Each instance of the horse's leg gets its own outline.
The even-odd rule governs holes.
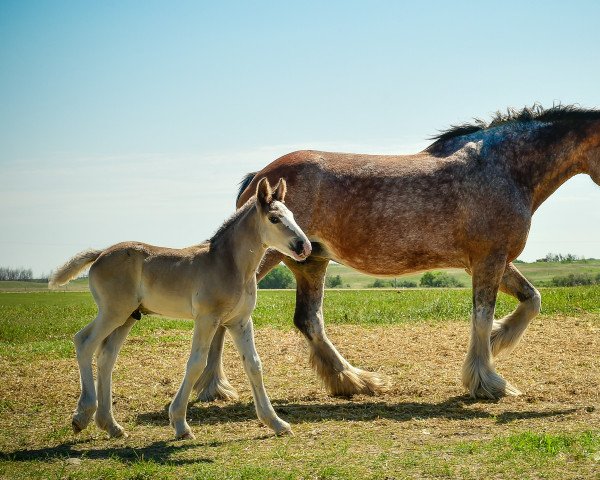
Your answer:
[[[472,269],[473,275],[473,309],[471,338],[467,357],[463,366],[462,375],[463,384],[469,391],[472,397],[478,397],[495,399],[507,394],[519,395],[518,390],[512,386],[496,373],[493,365],[490,338],[493,325],[495,304],[498,290],[506,264],[506,257],[502,253],[489,256],[474,264]]]
[[[248,318],[240,321],[229,326],[229,331],[238,350],[242,359],[244,368],[250,382],[256,410],[259,420],[274,431],[277,435],[281,435],[291,433],[291,428],[289,424],[278,417],[272,406],[264,386],[262,372],[262,365],[255,346],[252,320]]]
[[[231,385],[228,380],[223,369],[222,358],[226,328],[221,326],[217,330],[213,338],[210,348],[206,367],[192,389],[198,394],[197,399],[203,402],[208,402],[216,400],[236,400],[238,397],[236,390]]]
[[[80,373],[81,391],[77,406],[72,418],[72,427],[74,432],[77,433],[87,427],[97,407],[97,399],[93,376],[92,359],[94,354],[101,343],[115,328],[125,323],[114,319],[119,316],[105,313],[101,309],[96,319],[91,322],[74,336],[74,341]]]
[[[222,361],[223,348],[225,335],[225,327],[220,327],[217,331],[212,341],[208,357],[207,365],[199,379],[194,386],[194,390],[198,395],[197,399],[204,402],[208,402],[216,400],[236,400],[238,396],[236,391],[229,383],[224,371]],[[263,277],[273,268],[280,263],[283,256],[280,252],[271,249],[267,253],[264,258],[257,274],[257,281]]]
[[[501,352],[509,352],[517,345],[531,320],[540,312],[541,302],[541,296],[539,292],[515,267],[511,262],[506,267],[500,285],[500,290],[518,299],[520,303],[514,312],[499,320],[494,322],[491,334],[491,347],[493,356],[497,355]]]
[[[307,339],[310,350],[310,362],[321,378],[330,394],[337,396],[350,396],[356,394],[375,394],[386,390],[387,384],[378,374],[357,369],[345,360],[328,338],[325,331],[322,306],[326,271],[329,259],[316,257],[309,257],[305,262],[299,263],[285,257],[284,262],[295,274],[297,285],[294,323]]]
[[[193,386],[200,376],[206,366],[209,348],[218,326],[214,318],[196,318],[195,323],[191,351],[186,367],[184,379],[169,408],[169,417],[171,426],[175,429],[176,439],[193,439],[194,437],[186,420],[187,404]]]
[[[127,436],[123,427],[118,424],[114,418],[112,410],[112,374],[118,354],[127,336],[136,321],[131,315],[124,324],[117,328],[102,342],[97,353],[97,366],[98,370],[97,381],[98,408],[95,415],[95,421],[97,426],[108,433],[110,437],[116,437]]]

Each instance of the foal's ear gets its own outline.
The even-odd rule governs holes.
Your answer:
[[[257,204],[266,209],[271,202],[272,200],[272,191],[267,177],[263,177],[258,183],[256,192],[257,200]]]
[[[278,201],[283,202],[286,194],[287,189],[286,182],[284,178],[280,178],[278,182],[273,191],[273,195],[274,199]]]

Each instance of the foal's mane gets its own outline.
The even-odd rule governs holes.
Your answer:
[[[226,231],[233,225],[251,208],[255,206],[256,200],[255,196],[248,201],[241,207],[234,212],[218,229],[215,233],[206,243],[213,244],[221,239]]]
[[[576,105],[564,105],[558,104],[546,109],[537,103],[532,106],[524,108],[520,110],[509,108],[505,112],[497,111],[493,116],[491,121],[487,122],[479,118],[474,118],[473,122],[455,125],[451,125],[448,129],[440,131],[440,133],[430,138],[435,141],[425,150],[429,151],[434,150],[445,142],[455,138],[507,124],[516,122],[523,123],[536,121],[545,122],[579,122],[589,120],[600,120],[600,110],[582,108]]]

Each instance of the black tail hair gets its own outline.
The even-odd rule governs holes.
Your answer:
[[[236,203],[238,202],[242,194],[250,184],[258,172],[252,172],[247,174],[246,174],[240,183],[239,186],[238,194],[236,199]]]

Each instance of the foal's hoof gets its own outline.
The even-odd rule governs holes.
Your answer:
[[[270,425],[271,427],[274,431],[276,436],[293,436],[293,433],[290,424],[280,419],[278,419],[275,423]]]
[[[189,430],[184,432],[180,435],[176,435],[176,440],[191,440],[195,439],[195,438],[194,434],[190,431]]]
[[[125,432],[124,428],[119,425],[115,427],[110,429],[108,432],[110,438],[128,438],[129,435]]]

